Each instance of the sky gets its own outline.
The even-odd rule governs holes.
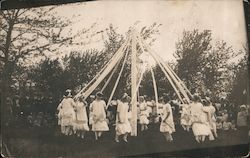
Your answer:
[[[76,31],[85,27],[87,28],[96,22],[97,24],[94,29],[95,31],[102,30],[109,27],[110,24],[117,28],[117,33],[125,34],[131,26],[137,23],[136,27],[139,31],[142,26],[150,26],[155,22],[162,25],[159,30],[161,34],[155,36],[157,39],[152,47],[157,53],[167,61],[174,60],[175,45],[178,40],[181,39],[183,31],[196,29],[203,30],[207,29],[212,31],[213,44],[217,41],[223,40],[233,47],[234,50],[240,50],[246,42],[246,36],[243,5],[241,0],[182,0],[168,1],[164,0],[154,1],[153,0],[147,1],[142,0],[134,1],[108,1],[101,1],[85,2],[73,4],[68,4],[60,6],[56,9],[58,16],[64,16],[72,21],[71,30]],[[101,50],[103,47],[103,41],[108,36],[104,33],[96,36],[90,44],[78,47],[68,47],[63,53],[67,53],[73,50],[82,50],[91,48],[95,48]]]

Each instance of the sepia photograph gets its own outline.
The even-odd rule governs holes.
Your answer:
[[[82,158],[147,157],[210,157],[212,153],[217,157],[228,157],[236,151],[232,147],[237,146],[238,156],[247,156],[249,152],[250,132],[250,110],[249,65],[247,31],[243,0],[143,0],[131,1],[102,0],[60,4],[6,8],[0,8],[0,79],[1,113],[1,157],[47,158],[82,157]],[[1,1],[2,6],[8,6],[6,1]],[[21,3],[30,0],[20,0]]]

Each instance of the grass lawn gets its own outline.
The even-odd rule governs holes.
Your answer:
[[[219,138],[212,142],[208,141],[202,144],[195,143],[192,132],[188,133],[177,127],[177,130],[174,134],[174,142],[170,143],[166,142],[163,136],[159,131],[159,124],[149,125],[149,130],[144,132],[139,132],[137,137],[129,137],[129,142],[127,143],[120,141],[120,143],[115,143],[114,138],[115,132],[114,127],[110,127],[112,131],[104,133],[103,137],[99,140],[95,142],[93,132],[88,132],[83,140],[74,136],[65,136],[61,135],[58,127],[48,129],[42,128],[24,129],[26,128],[6,128],[4,135],[4,139],[13,157],[26,157],[24,158],[33,157],[86,157],[105,157],[132,156],[150,154],[163,153],[169,155],[175,155],[181,153],[187,154],[192,152],[192,149],[201,149],[206,148],[205,152],[226,155],[233,151],[232,149],[226,149],[222,151],[219,147],[224,146],[229,146],[241,144],[246,144],[249,142],[249,138],[240,134],[238,131],[223,132],[219,134]],[[196,154],[200,150],[195,150]]]

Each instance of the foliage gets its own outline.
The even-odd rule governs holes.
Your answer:
[[[177,60],[177,73],[180,78],[186,82],[187,86],[189,89],[193,89],[197,88],[198,85],[191,83],[191,81],[198,80],[200,76],[197,73],[201,72],[203,67],[204,62],[204,56],[207,52],[211,50],[211,46],[210,42],[212,39],[211,35],[211,31],[207,30],[205,30],[202,32],[200,32],[196,29],[192,31],[184,31],[183,34],[183,38],[176,43],[176,49],[175,56]]]
[[[236,74],[240,76],[240,74],[246,77],[245,64],[243,67],[242,63],[246,63],[245,61],[241,61],[238,63],[233,63],[231,60],[240,56],[244,52],[235,52],[232,47],[228,45],[225,41],[217,41],[213,46],[212,42],[212,34],[210,30],[199,31],[196,29],[192,31],[184,31],[182,39],[176,43],[176,49],[175,56],[177,60],[176,71],[180,78],[186,83],[188,88],[192,90],[193,93],[196,92],[206,95],[210,95],[214,99],[219,99],[219,97],[227,97],[232,91],[232,87],[232,83]],[[240,81],[236,81],[238,85]],[[241,78],[243,81],[243,77],[238,77]],[[244,54],[247,54],[245,50]],[[237,89],[235,86],[233,89]]]
[[[232,81],[232,87],[229,95],[229,99],[230,99],[232,103],[240,105],[241,104],[245,104],[249,103],[249,93],[248,95],[249,89],[249,63],[246,61],[249,61],[248,58],[246,46],[242,51],[242,53],[246,54],[244,56],[239,62],[237,65],[234,65],[231,71],[233,72],[234,76],[233,80]]]

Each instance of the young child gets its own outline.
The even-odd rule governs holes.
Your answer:
[[[189,131],[191,127],[190,112],[190,106],[187,104],[183,104],[181,105],[182,109],[181,114],[181,118],[180,122],[182,127],[183,127],[184,130],[189,132]]]
[[[118,101],[117,109],[116,126],[115,131],[116,129],[116,134],[115,141],[118,142],[119,142],[119,136],[123,135],[123,140],[126,142],[128,142],[127,138],[129,133],[131,132],[131,128],[128,116],[129,106],[129,97],[126,93],[122,96],[121,101]]]
[[[229,131],[231,129],[232,125],[232,124],[228,119],[226,120],[222,123],[222,127],[223,131]]]
[[[147,126],[149,123],[148,116],[147,105],[143,96],[140,96],[139,99],[139,105],[140,113],[139,118],[141,126],[141,131],[147,130],[148,128],[148,126]]]
[[[106,108],[106,104],[104,100],[101,98],[103,98],[103,94],[100,92],[99,91],[96,95],[96,99],[92,102],[93,114],[93,118],[92,131],[96,132],[95,133],[95,140],[97,140],[101,137],[103,132],[108,131],[109,131],[109,129],[108,125],[106,121],[106,114],[105,110]]]
[[[75,123],[73,127],[73,129],[75,133],[76,135],[77,133],[77,136],[82,138],[83,139],[84,139],[84,135],[86,131],[89,131],[88,121],[86,109],[87,104],[84,100],[84,98],[78,98],[80,99],[76,101],[75,106],[76,116]]]
[[[94,95],[90,95],[90,99],[89,112],[89,128],[91,129],[92,128],[93,120],[93,104],[92,104],[95,99],[95,96]]]
[[[220,118],[217,118],[216,125],[216,129],[218,130],[222,130],[222,122]]]
[[[168,97],[166,97],[163,103],[164,103],[163,105],[163,109],[162,113],[163,112],[160,128],[160,133],[161,131],[164,135],[166,139],[166,141],[171,142],[173,141],[172,133],[175,132],[175,128],[173,118],[172,109],[170,104],[168,103],[169,101]]]
[[[237,130],[236,126],[236,122],[237,121],[233,120],[231,122],[231,129],[235,131],[236,130]]]

